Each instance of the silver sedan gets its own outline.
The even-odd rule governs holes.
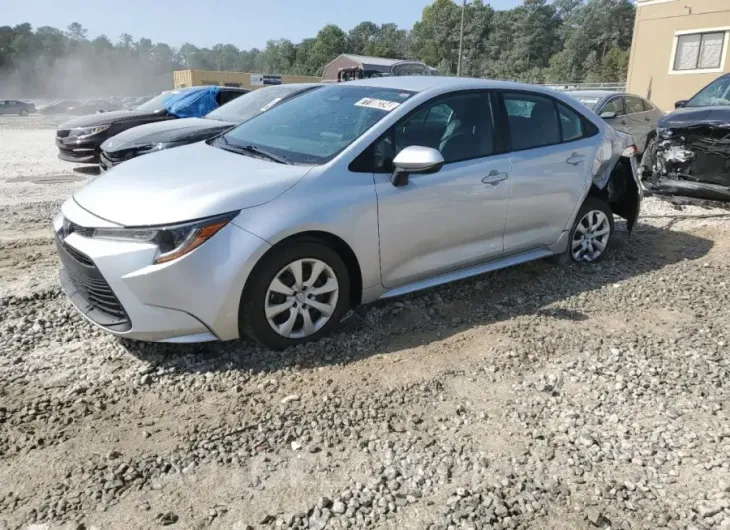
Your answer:
[[[213,140],[148,155],[120,165],[75,192],[54,221],[63,288],[79,311],[94,323],[115,334],[136,339],[173,342],[237,339],[245,334],[271,348],[281,348],[322,337],[351,307],[549,256],[560,262],[593,262],[604,257],[610,248],[615,214],[626,217],[630,231],[638,219],[641,197],[631,142],[566,95],[532,86],[483,80],[423,76],[370,79],[328,86],[283,103]]]
[[[655,129],[659,120],[664,116],[664,112],[659,109],[648,100],[637,95],[619,92],[594,90],[568,92],[568,93],[596,113],[610,125],[618,131],[631,135],[640,153],[644,152],[648,142],[648,137]]]

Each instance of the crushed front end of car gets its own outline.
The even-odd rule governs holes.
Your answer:
[[[717,116],[713,119],[684,120],[680,122],[660,124],[655,137],[645,155],[641,165],[643,181],[647,189],[656,194],[688,197],[707,200],[730,201],[730,111],[721,117]]]
[[[610,206],[613,212],[627,221],[627,231],[631,233],[639,218],[643,196],[643,190],[640,180],[636,155],[637,149],[630,135],[608,128],[602,144],[596,153],[591,170],[592,180],[591,193],[603,200]]]

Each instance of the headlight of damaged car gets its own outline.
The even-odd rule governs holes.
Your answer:
[[[78,138],[82,138],[92,136],[104,131],[109,128],[111,124],[99,126],[73,129],[73,133],[70,135]]]
[[[229,223],[239,212],[232,212],[226,214],[192,222],[161,228],[105,228],[95,229],[92,237],[102,239],[144,242],[148,242],[157,245],[158,251],[153,263],[159,264],[168,262],[188,254],[212,237]]]
[[[162,142],[140,149],[140,154],[145,154],[166,149],[180,146],[188,144],[190,142],[181,141],[183,142]]]

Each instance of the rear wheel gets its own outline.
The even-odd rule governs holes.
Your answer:
[[[22,109],[19,111],[19,115],[24,117],[29,115],[29,114],[28,110],[24,109]]]
[[[330,247],[318,241],[301,241],[288,246],[275,249],[256,266],[244,290],[240,307],[239,324],[242,333],[269,348],[280,349],[321,338],[335,326],[349,307],[350,281],[346,265],[337,253]]]
[[[588,262],[594,262],[603,258],[609,250],[614,231],[614,219],[610,206],[603,201],[595,197],[588,197],[579,211],[569,236],[568,248],[563,254],[556,256],[554,260],[561,264]]]

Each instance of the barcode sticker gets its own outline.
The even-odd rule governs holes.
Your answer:
[[[391,101],[373,98],[363,98],[354,104],[356,106],[373,108],[389,112],[393,110],[398,107],[400,103]]]

